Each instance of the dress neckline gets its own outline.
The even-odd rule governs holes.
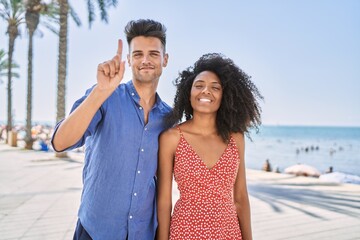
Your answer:
[[[217,167],[222,161],[223,157],[227,152],[231,145],[231,143],[233,140],[232,135],[230,135],[230,137],[226,147],[220,156],[216,161],[213,166],[209,167],[206,163],[200,156],[196,151],[192,145],[187,141],[182,132],[179,126],[177,126],[178,131],[179,129],[180,135],[180,141],[184,141],[195,155],[200,162],[202,166],[203,166],[209,171],[211,171]]]

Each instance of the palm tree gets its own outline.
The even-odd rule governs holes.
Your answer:
[[[7,68],[8,70],[7,66],[8,60],[6,59],[5,58],[6,53],[5,52],[3,49],[0,49],[0,84],[4,83],[3,82],[2,78],[3,79],[6,75],[7,77]]]
[[[3,79],[8,76],[8,59],[4,58],[6,57],[6,54],[4,50],[2,49],[0,49],[0,85],[4,82]],[[19,74],[18,73],[13,71],[13,69],[18,68],[19,68],[19,64],[18,66],[14,61],[11,67],[12,71],[11,69],[12,78],[19,78]],[[0,132],[1,133],[3,130],[0,131]],[[1,135],[0,133],[0,137],[1,139]]]
[[[5,51],[2,49],[0,49],[0,86],[3,82],[3,80],[2,79],[6,76],[7,78],[8,74],[8,59],[5,59],[6,55]],[[11,70],[12,78],[19,78],[19,74]],[[16,64],[14,62],[11,68],[18,68],[20,67]],[[2,132],[7,129],[1,129],[0,132],[0,140],[2,136]]]
[[[31,133],[32,125],[32,93],[33,75],[32,77],[33,69],[33,62],[32,64],[33,56],[33,40],[34,34],[38,27],[41,19],[44,18],[48,21],[43,21],[44,25],[53,32],[57,34],[57,30],[50,23],[58,23],[57,16],[58,10],[55,2],[45,3],[40,0],[25,0],[24,3],[26,10],[25,17],[27,30],[29,35],[28,56],[28,74],[27,97],[27,105],[26,126],[25,149],[32,149],[33,142],[34,140]]]
[[[14,76],[12,73],[13,59],[13,55],[15,47],[15,41],[19,34],[19,25],[23,22],[23,18],[24,10],[22,6],[21,0],[0,0],[0,17],[8,23],[7,28],[7,32],[5,32],[9,35],[8,58],[8,65],[7,63],[8,70],[7,77],[8,75],[7,95],[8,95],[7,118],[7,125],[6,129],[7,133],[7,143],[9,138],[9,133],[12,129],[12,77]]]
[[[3,78],[8,76],[8,59],[5,59],[6,55],[5,51],[2,49],[0,49],[0,84],[4,83],[3,82]],[[12,70],[11,69],[12,78],[19,78],[20,75]],[[19,65],[14,62],[13,63],[11,67],[12,69],[17,68],[19,68]]]
[[[68,0],[58,0],[60,11],[59,47],[58,68],[57,96],[57,110],[56,123],[65,117],[65,102],[66,86],[67,64],[67,50],[68,28],[68,15],[70,14],[74,19],[78,26],[80,26],[80,22],[74,10],[69,4]],[[96,0],[98,1],[91,0],[87,0],[88,14],[88,21],[90,28],[95,18],[95,9],[94,2],[97,2],[100,12],[101,20],[107,23],[108,19],[107,9],[112,6],[116,8],[117,0]],[[57,153],[56,156],[59,157],[65,157],[68,155],[65,153]]]

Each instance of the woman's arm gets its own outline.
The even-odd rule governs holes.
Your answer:
[[[158,219],[157,240],[168,240],[170,231],[170,223],[172,207],[172,189],[173,169],[173,165],[175,154],[176,149],[179,139],[179,132],[175,129],[170,129],[160,135],[159,146],[159,154],[157,175],[158,177],[158,188],[157,207]]]
[[[237,133],[232,135],[236,142],[239,154],[240,160],[238,172],[236,180],[234,187],[234,200],[239,221],[242,234],[242,238],[245,240],[252,240],[251,218],[249,198],[248,196],[246,179],[245,166],[245,161],[244,157],[245,145],[244,134]]]

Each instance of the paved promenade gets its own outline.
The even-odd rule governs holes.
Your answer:
[[[0,240],[10,239],[39,240],[37,239],[55,240],[72,239],[74,228],[77,220],[76,213],[79,205],[82,185],[81,181],[83,161],[82,154],[70,153],[70,159],[56,159],[53,153],[48,153],[23,150],[19,148],[12,148],[4,144],[0,144]],[[298,177],[287,175],[248,170],[247,174],[252,212],[253,234],[255,240],[263,240],[332,239],[343,240],[360,239],[360,185],[341,185],[322,182],[318,179]],[[174,191],[174,199],[178,192]]]

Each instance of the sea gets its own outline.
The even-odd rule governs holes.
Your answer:
[[[281,173],[288,167],[298,164],[306,164],[314,167],[324,175],[330,166],[337,175],[332,176],[336,181],[340,182],[360,184],[360,127],[338,127],[316,126],[278,126],[262,125],[257,133],[254,129],[249,134],[250,138],[246,137],[245,156],[246,167],[252,169],[261,170],[264,163],[268,158],[271,165],[272,169],[278,169]],[[35,124],[53,126],[54,122],[41,121]],[[4,121],[0,121],[1,125],[6,123]],[[18,125],[25,125],[19,121]]]
[[[360,184],[360,127],[337,127],[303,126],[261,126],[258,132],[252,130],[249,135],[251,137],[246,139],[245,158],[246,167],[252,169],[260,170],[267,159],[268,159],[273,169],[278,168],[282,173],[286,167],[298,164],[306,164],[314,167],[324,175],[331,165],[333,172],[346,176],[348,180],[347,182]]]

